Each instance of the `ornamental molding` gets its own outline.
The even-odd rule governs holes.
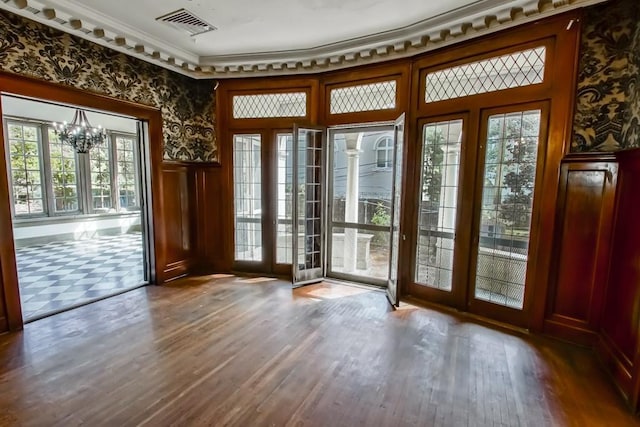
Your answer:
[[[0,8],[123,53],[197,79],[254,77],[316,73],[412,56],[558,14],[604,2],[604,0],[479,0],[467,6],[393,30],[311,48],[250,54],[200,56],[164,42],[147,34],[92,10],[67,0],[38,1],[34,0],[0,0]],[[75,10],[78,15],[74,16],[66,10]]]

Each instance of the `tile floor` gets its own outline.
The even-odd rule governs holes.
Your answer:
[[[17,263],[22,307],[24,320],[30,320],[54,312],[137,287],[144,282],[142,237],[140,232],[115,236],[103,236],[89,240],[57,242],[17,249]]]

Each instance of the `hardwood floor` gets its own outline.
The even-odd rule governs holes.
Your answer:
[[[154,426],[175,425],[300,426],[438,426],[617,426],[640,425],[625,407],[622,400],[589,351],[542,339],[507,333],[446,313],[406,305],[392,312],[383,293],[367,289],[333,284],[314,285],[292,291],[289,284],[279,281],[212,277],[187,279],[162,287],[147,287],[29,324],[22,333],[0,336],[0,425],[69,426],[75,425]]]

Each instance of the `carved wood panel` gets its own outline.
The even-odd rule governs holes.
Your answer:
[[[640,401],[640,336],[640,245],[640,224],[638,220],[640,213],[640,202],[637,195],[637,187],[640,180],[640,150],[627,150],[617,154],[619,165],[618,187],[616,201],[616,216],[614,224],[606,297],[604,303],[598,350],[607,367],[633,409],[637,411]]]
[[[594,344],[597,333],[605,288],[611,229],[613,219],[617,165],[613,160],[609,162],[601,161],[592,162],[578,159],[578,161],[567,161],[562,164],[557,213],[558,230],[556,235],[555,264],[555,279],[552,283],[545,326],[545,332],[568,340],[585,344]]]
[[[166,263],[164,267],[164,281],[171,280],[187,274],[192,264],[192,253],[193,247],[192,236],[193,232],[192,223],[193,213],[190,208],[190,197],[189,190],[193,185],[192,175],[188,166],[174,163],[163,163],[163,194],[165,206],[165,221],[163,225],[166,235]]]

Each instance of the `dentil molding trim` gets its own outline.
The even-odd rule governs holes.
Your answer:
[[[147,34],[68,0],[0,0],[0,8],[146,61],[197,79],[285,75],[315,73],[411,56],[575,9],[590,6],[607,0],[481,0],[435,17],[426,19],[401,28],[321,46],[305,49],[249,54],[209,56],[199,56],[166,43]],[[75,10],[82,19],[70,14],[64,10]]]

